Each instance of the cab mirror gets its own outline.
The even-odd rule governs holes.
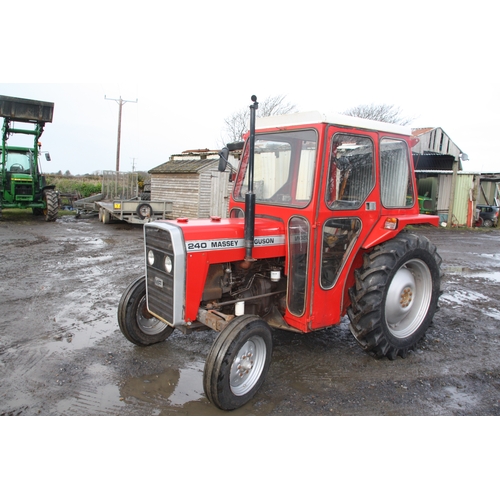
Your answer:
[[[218,170],[223,173],[226,169],[228,162],[229,153],[229,149],[227,147],[223,147],[219,153],[218,153],[220,158],[219,159]]]
[[[51,161],[51,158],[49,153],[47,151],[45,154],[46,161]]]

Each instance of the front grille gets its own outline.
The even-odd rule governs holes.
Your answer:
[[[16,184],[15,187],[15,193],[17,197],[17,195],[24,196],[31,196],[32,194],[32,187],[31,183],[27,184]]]
[[[177,234],[178,228],[169,226],[165,223],[151,223],[145,225],[146,282],[147,288],[147,301],[149,311],[161,318],[174,327],[182,323],[184,280],[185,272],[184,268],[185,252]],[[172,263],[172,271],[168,273],[165,267],[165,259],[167,255]],[[151,250],[154,255],[154,264],[150,265],[148,259],[148,255]],[[174,237],[171,236],[174,231]]]

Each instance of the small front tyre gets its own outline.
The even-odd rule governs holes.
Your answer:
[[[401,233],[394,238],[376,247],[369,253],[365,255],[363,267],[355,272],[356,284],[350,290],[351,305],[348,309],[351,332],[364,350],[373,352],[376,356],[394,359],[399,355],[404,358],[411,349],[421,340],[429,326],[435,313],[440,294],[441,272],[440,268],[441,260],[434,245],[424,236],[408,233]]]
[[[168,325],[156,318],[148,312],[146,301],[146,292],[145,277],[143,276],[130,284],[121,297],[118,308],[118,321],[120,329],[125,337],[131,342],[140,346],[145,346],[161,342],[170,336],[174,328]]]
[[[217,337],[207,358],[204,371],[203,384],[205,393],[210,402],[222,410],[233,410],[242,406],[251,400],[262,385],[268,372],[271,361],[272,349],[272,331],[268,324],[257,316],[246,315],[235,318]]]

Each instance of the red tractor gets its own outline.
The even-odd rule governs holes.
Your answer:
[[[405,357],[424,335],[435,313],[440,293],[441,261],[434,245],[426,238],[406,231],[406,226],[421,224],[438,225],[439,217],[420,214],[411,151],[414,139],[406,127],[340,115],[328,116],[318,113],[298,113],[259,119],[256,127],[257,99],[253,95],[250,110],[250,130],[244,143],[229,145],[220,152],[219,171],[226,168],[229,149],[243,149],[231,200],[229,217],[192,220],[158,221],[145,224],[145,275],[128,286],[119,303],[118,318],[120,329],[128,340],[142,347],[165,340],[175,328],[185,332],[197,327],[208,327],[218,332],[205,364],[203,383],[206,397],[220,409],[231,410],[246,404],[263,384],[271,362],[273,329],[307,334],[336,324],[347,314],[350,320],[350,330],[363,349],[379,357]]]

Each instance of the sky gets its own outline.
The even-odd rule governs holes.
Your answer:
[[[85,2],[80,5],[30,1],[2,6],[2,19],[22,19],[22,23],[2,23],[3,48],[0,75],[0,95],[55,102],[53,122],[46,125],[42,139],[42,150],[49,151],[52,161],[42,163],[44,172],[68,171],[76,176],[116,168],[119,97],[125,100],[121,125],[120,171],[150,170],[183,150],[221,147],[225,117],[249,105],[253,93],[260,99],[281,94],[300,111],[339,112],[360,104],[384,103],[400,107],[404,115],[413,118],[412,127],[441,127],[470,159],[462,164],[465,171],[500,173],[500,160],[496,157],[500,110],[499,31],[495,25],[496,13],[493,2],[478,0],[474,2],[422,0],[413,4],[389,0],[348,2],[311,0],[306,3],[256,0],[248,4],[225,1],[185,1],[179,6],[144,0],[138,4],[106,0]]]

